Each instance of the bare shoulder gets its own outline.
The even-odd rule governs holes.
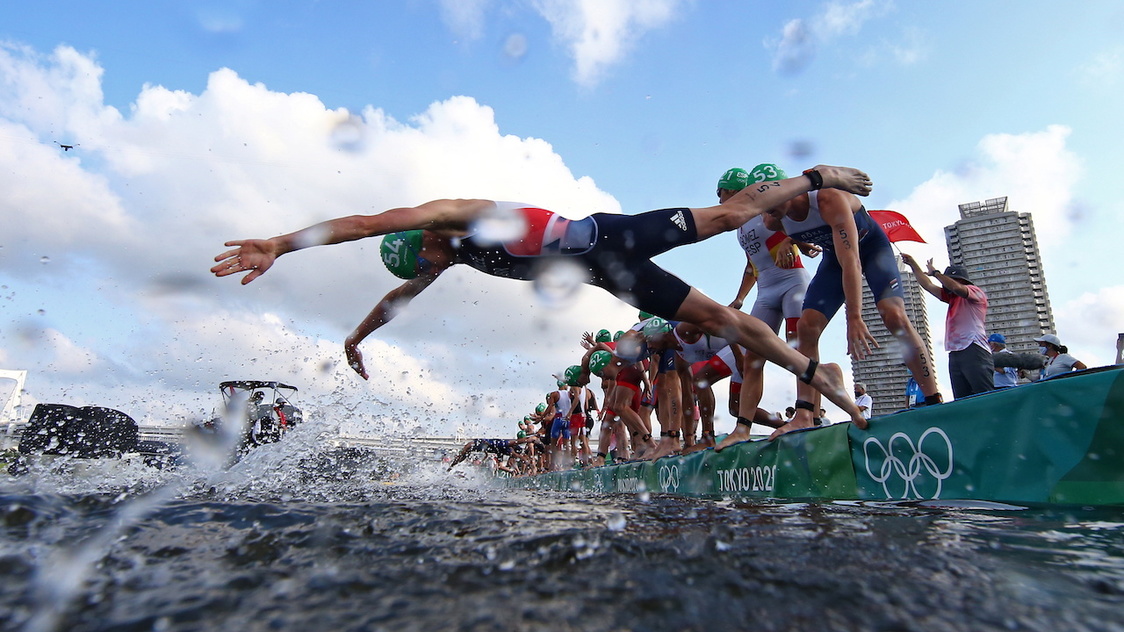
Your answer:
[[[823,189],[818,192],[817,199],[821,214],[830,221],[834,219],[842,219],[855,213],[862,207],[861,201],[854,195],[844,191],[833,189]]]
[[[447,198],[430,201],[418,206],[423,207],[430,207],[448,209],[482,210],[495,204],[494,200],[455,198]]]

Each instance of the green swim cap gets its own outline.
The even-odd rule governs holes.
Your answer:
[[[595,342],[608,342],[611,340],[611,336],[610,332],[606,329],[602,329],[597,332],[595,339]]]
[[[723,174],[723,176],[719,179],[717,187],[720,189],[725,189],[733,191],[740,191],[750,184],[750,174],[743,169],[739,168],[731,168]]]
[[[639,320],[641,321],[649,319],[653,317],[654,315],[644,311],[640,311],[638,312]]]
[[[763,163],[754,167],[750,176],[753,182],[765,182],[782,180],[788,178],[783,170],[773,163]]]
[[[645,323],[641,331],[642,335],[646,338],[651,338],[671,331],[672,327],[668,322],[661,318],[653,317]]]
[[[613,340],[614,342],[619,341],[620,337],[624,335],[624,331],[620,330],[618,330],[613,336]]]
[[[547,405],[544,403],[540,403],[536,406],[535,410],[536,414],[540,414],[544,413],[547,409]]]
[[[581,367],[578,365],[572,365],[565,370],[564,375],[566,385],[573,386],[577,386],[578,384],[577,380],[581,373]]]
[[[604,350],[599,350],[590,355],[589,362],[589,368],[591,373],[600,376],[602,372],[613,360],[612,354]]]
[[[418,254],[422,248],[423,230],[412,230],[388,234],[384,237],[380,246],[380,254],[383,263],[388,270],[397,277],[408,280],[418,277]]]

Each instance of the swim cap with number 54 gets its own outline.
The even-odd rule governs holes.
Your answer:
[[[417,277],[419,272],[418,255],[422,248],[423,230],[412,230],[388,234],[383,237],[380,247],[381,260],[387,269],[398,278],[409,280]]]

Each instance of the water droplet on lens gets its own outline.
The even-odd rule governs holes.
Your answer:
[[[340,150],[353,153],[362,151],[365,145],[365,129],[362,119],[355,115],[349,115],[334,126],[330,133],[330,141],[333,147]]]
[[[512,61],[520,61],[525,55],[528,49],[528,42],[527,37],[519,33],[515,33],[508,36],[504,43],[503,52],[506,57]]]
[[[295,240],[299,248],[305,248],[315,246],[322,245],[326,242],[329,235],[329,231],[326,227],[320,226],[314,226],[300,232],[296,235]]]
[[[580,286],[588,280],[588,275],[586,269],[573,262],[565,259],[559,259],[550,262],[540,269],[532,283],[538,298],[549,307],[561,307],[565,301],[571,298]]]
[[[472,240],[482,245],[493,245],[520,239],[526,235],[527,225],[525,218],[517,208],[494,205],[491,205],[471,224]]]
[[[610,531],[617,532],[622,531],[625,529],[627,522],[625,516],[621,513],[615,513],[610,515],[607,522],[607,526]]]

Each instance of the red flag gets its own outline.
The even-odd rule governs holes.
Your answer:
[[[914,241],[922,243],[927,243],[916,231],[905,216],[895,211],[883,210],[868,211],[869,215],[881,225],[891,242],[906,241]]]

